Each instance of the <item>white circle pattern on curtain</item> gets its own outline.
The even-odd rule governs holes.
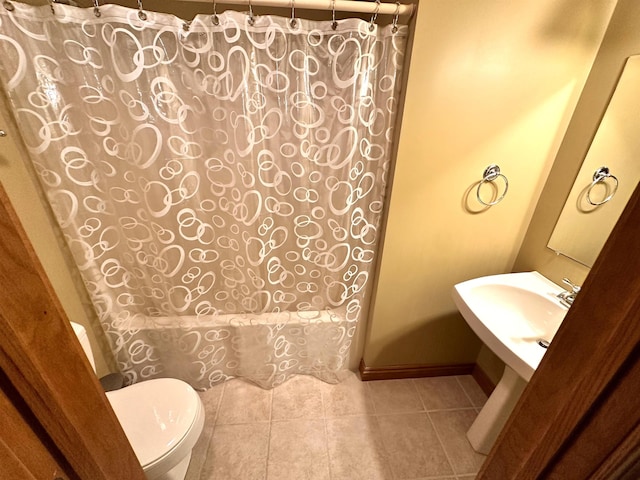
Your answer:
[[[370,285],[387,178],[406,28],[374,27],[359,19],[341,20],[335,31],[330,23],[259,15],[251,26],[246,14],[230,11],[217,15],[218,26],[206,15],[197,15],[185,30],[183,21],[172,15],[149,12],[143,22],[134,9],[104,4],[97,18],[92,10],[55,4],[55,16],[48,6],[34,7],[16,3],[13,13],[0,8],[0,76],[36,171],[78,267],[119,366],[130,382],[161,376],[178,377],[201,389],[233,376],[245,377],[266,388],[277,385],[293,374],[311,374],[330,382],[340,381],[349,357],[349,351]]]

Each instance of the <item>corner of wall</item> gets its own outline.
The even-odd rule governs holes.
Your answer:
[[[83,325],[87,330],[94,354],[98,377],[116,370],[115,361],[107,345],[107,340],[100,327],[87,293],[75,268],[70,266],[70,255],[59,233],[51,212],[34,182],[34,173],[27,162],[27,154],[11,115],[7,108],[6,100],[0,91],[0,124],[8,135],[0,139],[0,180],[58,297],[69,319]]]
[[[589,268],[567,257],[557,254],[548,248],[547,244],[583,161],[588,151],[628,57],[632,55],[640,54],[640,31],[637,27],[637,19],[640,15],[640,3],[630,0],[619,0],[615,7],[568,127],[547,180],[514,265],[514,271],[536,270],[555,282],[560,284],[563,277],[568,277],[576,283],[582,283],[588,274]]]

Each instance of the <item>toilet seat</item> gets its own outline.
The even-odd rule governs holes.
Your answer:
[[[204,421],[204,411],[201,400],[193,388],[181,380],[169,378],[162,378],[142,382],[106,394],[140,463],[148,478],[155,478],[158,474],[170,470],[189,454],[201,433]]]

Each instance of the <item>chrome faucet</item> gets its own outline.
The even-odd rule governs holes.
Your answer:
[[[571,307],[575,299],[581,288],[579,285],[574,284],[567,278],[563,278],[563,282],[571,287],[571,291],[567,290],[560,293],[556,296],[560,299],[560,303],[568,308]]]

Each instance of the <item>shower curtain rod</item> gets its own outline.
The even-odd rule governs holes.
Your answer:
[[[388,3],[351,0],[285,0],[226,0],[216,3],[232,5],[260,6],[317,10],[336,11],[345,12],[378,14],[383,15],[397,15],[401,16],[412,15],[414,8],[413,4]],[[202,3],[202,0],[181,0],[187,2],[195,2]]]

